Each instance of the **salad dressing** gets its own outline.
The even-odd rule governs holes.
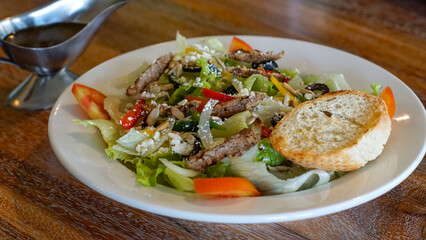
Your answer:
[[[14,44],[19,46],[31,48],[45,48],[53,46],[61,43],[67,40],[76,34],[87,25],[82,23],[66,22],[61,23],[56,23],[37,27],[33,27],[20,30],[12,33],[7,36],[3,39],[6,42]]]

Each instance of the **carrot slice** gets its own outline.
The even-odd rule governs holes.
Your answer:
[[[379,95],[385,102],[387,107],[389,117],[392,119],[393,115],[394,117],[395,109],[395,101],[393,93],[390,87],[389,86],[385,87]]]
[[[248,180],[244,178],[236,177],[223,177],[221,178],[198,178],[194,179],[195,192],[202,195],[212,196],[229,197],[261,196],[261,195],[254,185]]]
[[[242,49],[242,50],[251,51],[252,49],[252,47],[248,44],[242,40],[234,36],[232,40],[230,45],[229,52],[230,53],[237,50]]]

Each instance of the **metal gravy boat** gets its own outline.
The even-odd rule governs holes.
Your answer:
[[[107,17],[118,8],[131,0],[59,0],[36,9],[16,16],[10,17],[0,21],[0,45],[8,58],[0,58],[0,62],[11,64],[32,72],[21,84],[10,93],[6,100],[9,105],[15,108],[22,109],[39,110],[51,108],[56,100],[66,87],[79,76],[67,70],[67,69],[83,52],[97,30]],[[81,30],[71,37],[64,41],[52,46],[46,47],[25,47],[3,40],[8,36],[20,30],[53,24],[58,23],[70,23],[68,22],[86,24]]]

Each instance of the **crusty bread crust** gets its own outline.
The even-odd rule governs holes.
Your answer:
[[[383,99],[364,92],[349,90],[344,90],[323,95],[316,99],[301,104],[283,118],[275,127],[271,134],[270,139],[273,148],[285,157],[295,163],[307,168],[320,169],[328,171],[351,171],[361,168],[369,161],[376,159],[381,152],[390,135],[391,127],[391,122]]]

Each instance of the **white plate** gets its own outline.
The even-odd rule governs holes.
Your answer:
[[[53,150],[63,165],[78,179],[96,191],[119,202],[147,211],[172,217],[201,221],[235,223],[253,223],[276,222],[311,218],[344,210],[364,203],[385,193],[407,178],[420,162],[425,154],[426,120],[424,107],[414,93],[400,80],[382,68],[364,59],[336,49],[302,41],[278,38],[251,36],[240,36],[255,49],[276,51],[285,50],[286,54],[278,63],[281,68],[297,68],[303,73],[343,73],[353,89],[367,89],[371,83],[377,82],[385,86],[390,86],[393,90],[396,101],[396,112],[392,122],[392,132],[384,151],[377,159],[361,169],[350,173],[328,184],[316,188],[289,194],[249,198],[221,199],[211,199],[163,187],[147,188],[137,184],[135,174],[119,163],[111,160],[104,153],[105,145],[97,131],[73,123],[72,119],[82,119],[86,117],[71,93],[71,86],[61,95],[52,110],[49,122],[49,137]],[[168,42],[139,49],[119,56],[97,66],[80,77],[76,82],[107,91],[104,84],[110,80],[126,74],[138,68],[143,61],[151,61],[169,51],[175,51],[175,42]],[[229,46],[231,36],[219,36],[225,46]],[[189,41],[197,42],[200,38]]]

